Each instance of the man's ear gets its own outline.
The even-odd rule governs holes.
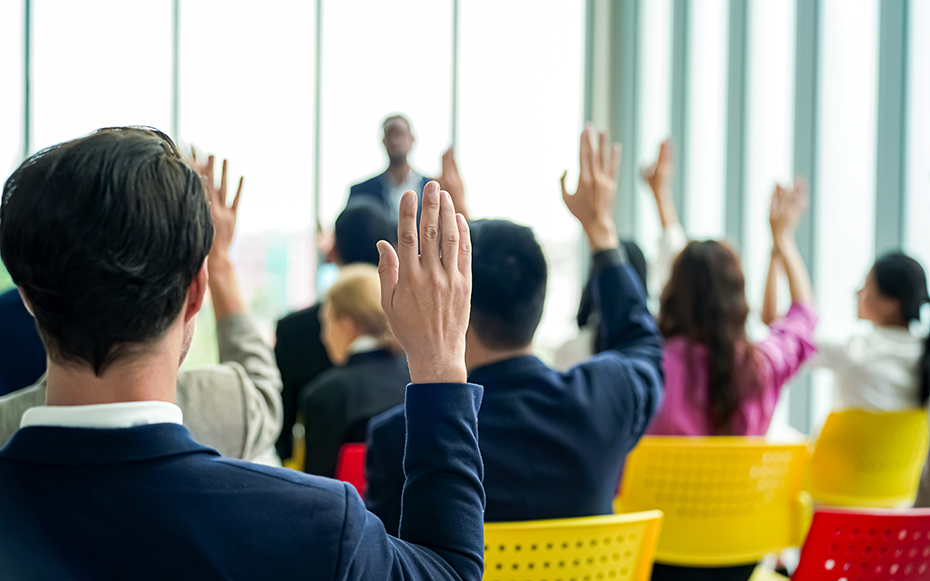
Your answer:
[[[17,290],[25,307],[30,314],[34,317],[34,312],[30,302],[26,296],[25,292],[19,287],[17,287]]]
[[[204,302],[209,280],[208,269],[208,259],[205,259],[200,269],[193,279],[187,293],[185,304],[185,308],[183,316],[185,325],[195,317],[202,307]]]

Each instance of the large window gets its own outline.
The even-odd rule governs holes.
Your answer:
[[[0,178],[3,182],[21,161],[23,145],[23,106],[22,102],[23,86],[23,23],[22,4],[18,2],[1,2],[0,7],[0,78],[5,79],[4,90],[0,91]],[[11,286],[12,282],[2,264],[0,262],[0,292]]]
[[[170,130],[171,104],[171,46],[172,32],[170,0],[140,0],[132,2],[117,0],[90,0],[79,2],[64,0],[33,0],[33,151],[88,133],[100,127],[120,125],[150,125],[165,131]]]
[[[562,204],[558,177],[569,169],[569,183],[574,184],[578,173],[578,137],[582,127],[584,2],[580,0],[537,2],[526,0],[507,2],[488,0],[468,0],[461,3],[458,151],[473,218],[504,218],[533,227],[545,251],[549,267],[548,295],[537,343],[544,355],[575,334],[574,318],[580,294],[581,266],[580,228]],[[532,15],[532,25],[527,25],[527,16]]]
[[[909,24],[908,83],[906,130],[907,156],[905,161],[907,201],[905,244],[906,250],[920,260],[925,269],[930,268],[930,183],[930,97],[930,49],[930,2],[909,2]]]

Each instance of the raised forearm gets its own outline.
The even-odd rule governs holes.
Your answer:
[[[773,249],[770,260],[761,315],[762,322],[769,326],[777,317],[777,310],[778,296],[777,298],[778,275],[780,256],[777,251]]]
[[[775,248],[780,255],[784,266],[789,285],[792,303],[809,304],[813,302],[813,297],[810,278],[805,264],[792,234],[783,234],[775,237]]]
[[[665,187],[661,187],[653,192],[655,197],[656,202],[661,225],[664,230],[675,224],[679,223],[679,219],[675,205],[669,188]]]
[[[209,283],[215,316],[218,321],[227,316],[246,312],[245,305],[238,283],[234,265],[227,254],[219,253],[211,254],[208,262],[209,278]]]

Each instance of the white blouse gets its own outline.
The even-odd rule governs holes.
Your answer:
[[[875,411],[898,411],[919,408],[920,360],[923,354],[925,339],[914,335],[905,328],[875,327],[870,334],[853,336],[846,344],[818,341],[818,355],[810,362],[813,366],[834,370],[834,410],[853,408]]]

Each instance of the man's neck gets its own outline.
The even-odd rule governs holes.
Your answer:
[[[47,406],[70,406],[142,401],[156,401],[175,402],[179,355],[163,351],[155,351],[124,361],[117,361],[107,368],[101,376],[97,376],[88,365],[70,363],[60,364],[49,359],[47,375]]]
[[[387,171],[392,180],[395,184],[399,184],[405,181],[410,170],[410,166],[405,158],[401,161],[391,161]]]
[[[466,350],[466,367],[469,373],[481,367],[502,361],[518,357],[534,354],[532,344],[522,348],[510,350],[491,350],[482,348]]]

